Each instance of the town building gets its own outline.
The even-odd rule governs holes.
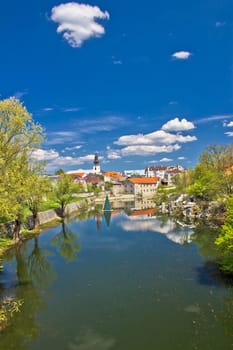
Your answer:
[[[174,176],[175,175],[181,173],[185,171],[184,167],[180,165],[174,165],[164,166],[158,165],[160,166],[154,166],[146,167],[145,169],[145,173],[146,177],[152,177],[157,176],[159,179],[161,183],[169,185],[172,184],[172,179]]]
[[[155,176],[156,177],[136,177],[128,178],[125,183],[125,192],[130,194],[134,194],[135,196],[148,197],[152,197],[155,193],[157,189],[159,182],[159,178]]]

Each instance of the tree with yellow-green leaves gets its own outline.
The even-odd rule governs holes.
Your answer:
[[[12,98],[0,101],[0,199],[0,221],[15,220],[15,229],[14,238],[19,240],[20,225],[24,218],[24,208],[28,204],[30,199],[40,186],[42,169],[32,157],[33,150],[39,146],[44,137],[42,127],[34,122],[31,116],[19,100]]]
[[[220,234],[219,235],[215,242],[215,243],[223,253],[223,257],[220,263],[221,265],[222,270],[228,273],[233,273],[233,196],[229,196],[226,207],[227,207],[227,216],[224,224],[222,225]]]

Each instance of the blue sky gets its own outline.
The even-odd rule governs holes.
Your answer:
[[[51,174],[60,167],[66,170],[92,168],[93,153],[98,152],[103,170],[142,169],[149,165],[174,164],[180,163],[186,167],[195,166],[200,154],[208,144],[230,144],[233,139],[233,2],[229,0],[204,0],[188,1],[180,0],[108,1],[69,2],[52,0],[14,0],[10,2],[2,0],[0,6],[0,40],[1,44],[0,73],[0,93],[2,99],[14,96],[22,101],[33,116],[46,130],[47,140],[35,154],[38,158],[47,160],[47,169]]]

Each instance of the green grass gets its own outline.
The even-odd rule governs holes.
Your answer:
[[[39,209],[40,213],[41,211],[45,211],[47,210],[59,208],[59,204],[55,201],[51,200],[48,200],[40,204]]]
[[[0,238],[0,257],[6,250],[6,249],[13,245],[13,240],[8,238]]]

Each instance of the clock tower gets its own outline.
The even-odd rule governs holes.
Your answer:
[[[100,171],[100,166],[98,156],[96,153],[94,157],[93,168],[93,172],[96,174],[100,174],[101,170]]]

